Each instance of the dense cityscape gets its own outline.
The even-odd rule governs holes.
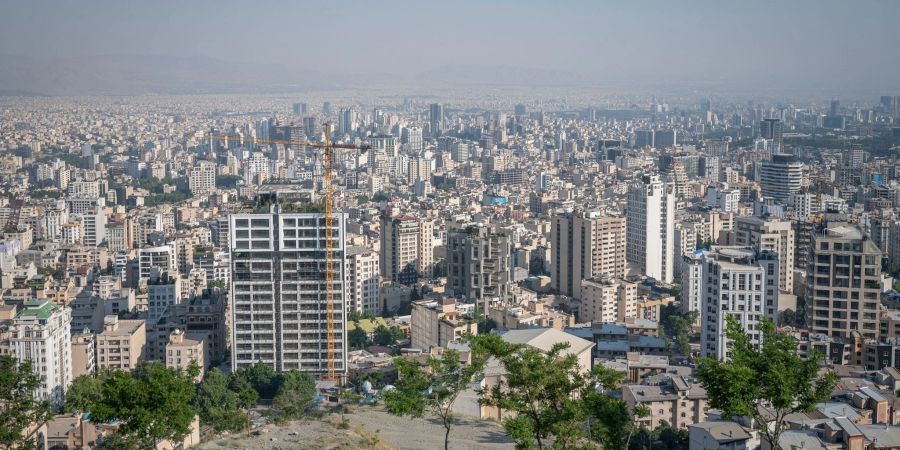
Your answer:
[[[125,93],[101,90],[79,95],[32,92],[37,84],[10,84],[0,75],[0,449],[447,448],[900,450],[900,88],[752,94],[691,86],[611,88],[564,81],[550,83],[398,82],[235,91],[234,86]]]

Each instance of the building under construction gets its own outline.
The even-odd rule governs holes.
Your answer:
[[[280,371],[295,369],[310,373],[320,378],[331,378],[330,371],[337,380],[346,380],[347,363],[344,269],[345,249],[345,215],[334,212],[332,233],[326,233],[325,209],[312,192],[285,188],[268,189],[264,187],[254,201],[241,211],[231,215],[229,222],[233,304],[232,309],[232,363],[234,368],[246,367],[261,361]],[[326,234],[332,234],[332,256],[333,284],[330,294],[326,288]],[[332,299],[331,312],[328,307],[328,296]]]

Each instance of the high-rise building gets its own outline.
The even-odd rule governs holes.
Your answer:
[[[624,277],[626,272],[625,252],[626,248],[626,220],[621,217],[609,217],[595,211],[587,212],[576,211],[569,213],[553,216],[551,230],[552,255],[553,261],[551,265],[551,286],[561,294],[581,298],[581,280],[603,275],[619,278]]]
[[[774,219],[765,219],[752,217],[736,217],[734,227],[735,245],[754,248],[757,252],[770,251],[778,256],[780,266],[779,271],[778,287],[781,292],[792,293],[794,281],[793,274],[795,241],[793,225],[790,221]]]
[[[635,265],[640,273],[666,283],[671,283],[674,278],[674,231],[675,197],[671,185],[661,182],[658,176],[645,176],[633,182],[628,188],[627,219],[627,245],[626,254],[628,262]]]
[[[263,193],[270,199],[268,212],[236,213],[230,216],[230,229],[232,313],[232,368],[247,367],[260,361],[279,371],[295,369],[319,376],[328,373],[328,306],[326,302],[325,218],[322,212],[293,212],[299,207],[313,209],[315,204],[308,193],[298,192]],[[333,258],[334,282],[332,286],[333,302],[334,370],[341,377],[346,376],[346,317],[344,271],[345,265],[345,215],[336,212],[333,224]]]
[[[339,135],[352,134],[356,127],[357,123],[357,115],[356,111],[352,108],[340,109],[339,120],[338,133]]]
[[[401,136],[402,142],[408,146],[410,153],[417,153],[422,151],[424,147],[423,140],[423,132],[421,127],[408,127],[403,129]]]
[[[41,383],[34,393],[36,398],[48,401],[55,406],[61,406],[67,389],[72,380],[71,339],[70,330],[73,311],[68,307],[56,304],[47,299],[36,299],[25,302],[23,309],[13,318],[9,331],[9,342],[11,355],[20,363],[31,361],[33,371],[41,377]]]
[[[720,179],[720,161],[718,156],[701,156],[698,162],[698,175],[706,179],[708,183],[717,183]]]
[[[753,343],[759,344],[761,336],[758,326],[761,318],[766,317],[773,321],[777,320],[778,302],[778,271],[779,263],[776,254],[767,252],[759,253],[750,248],[732,247],[718,247],[702,254],[702,287],[700,292],[704,299],[701,309],[701,354],[721,359],[729,357],[726,333],[726,318],[730,316],[736,318]]]
[[[103,208],[95,207],[90,209],[81,215],[81,219],[83,230],[83,241],[84,245],[93,247],[98,246],[106,239],[106,218]]]
[[[653,138],[653,142],[655,147],[673,147],[677,145],[677,130],[672,129],[670,130],[659,130],[655,131]]]
[[[431,183],[431,175],[432,159],[419,156],[418,157],[414,157],[409,160],[408,171],[408,182],[412,184],[420,180],[424,181],[429,184]]]
[[[814,232],[810,249],[810,258],[807,264],[807,293],[806,298],[807,318],[806,322],[813,332],[820,333],[837,338],[850,338],[852,332],[857,331],[865,338],[878,339],[878,334],[881,287],[881,250],[854,224],[838,222],[833,222]]]
[[[865,153],[862,144],[851,144],[849,148],[844,152],[843,159],[844,166],[853,169],[858,169],[863,166],[865,159]]]
[[[762,162],[760,168],[760,181],[761,195],[766,198],[770,198],[783,203],[787,202],[791,195],[797,192],[802,188],[803,182],[803,173],[804,169],[803,164],[794,155],[786,154],[773,154],[771,160]]]
[[[527,112],[527,107],[523,104],[516,104],[514,108],[514,113],[516,117],[521,117],[525,116]]]
[[[316,117],[312,116],[307,116],[303,118],[303,126],[304,132],[307,138],[311,139],[315,137],[318,130],[317,125]]]
[[[188,185],[192,195],[196,196],[210,194],[216,191],[216,164],[211,161],[199,161],[190,171],[188,175]]]
[[[347,304],[349,312],[381,314],[383,310],[380,298],[380,283],[379,258],[378,253],[364,247],[348,246],[346,252],[346,266]]]
[[[641,129],[635,131],[635,141],[634,146],[639,148],[646,147],[655,147],[654,136],[654,130],[648,129]]]
[[[453,161],[460,163],[466,163],[469,159],[469,145],[464,142],[459,142],[451,148],[451,157]]]
[[[475,303],[483,312],[487,312],[489,304],[492,300],[503,301],[507,300],[510,281],[510,258],[511,246],[509,236],[489,227],[471,224],[463,229],[451,231],[447,234],[447,287],[454,295]]]
[[[436,138],[444,133],[446,128],[446,123],[444,114],[443,105],[435,103],[430,105],[429,110],[429,120],[431,136]]]
[[[383,279],[404,284],[414,284],[420,276],[430,276],[433,264],[433,223],[427,220],[423,220],[407,215],[403,215],[395,217],[381,217],[381,236],[380,269]]]
[[[323,102],[322,113],[322,114],[327,116],[332,114],[332,107],[331,102],[325,101],[327,102]]]
[[[308,106],[307,103],[293,103],[292,108],[293,113],[296,115],[302,115],[307,114],[308,110]]]
[[[779,153],[783,151],[782,145],[783,143],[783,123],[780,119],[774,118],[768,118],[761,121],[759,125],[760,133],[760,137],[769,141],[768,149],[772,153]]]

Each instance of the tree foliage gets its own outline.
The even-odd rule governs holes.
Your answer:
[[[87,375],[83,375],[74,379],[66,394],[64,407],[64,411],[69,413],[84,412],[89,412],[91,406],[102,398],[103,381],[103,377],[98,377]]]
[[[422,417],[426,411],[440,418],[445,429],[445,450],[449,448],[449,435],[454,422],[453,405],[458,397],[468,386],[476,375],[482,371],[486,361],[484,352],[472,352],[470,364],[463,364],[460,359],[460,352],[447,348],[439,358],[430,357],[425,368],[413,360],[399,359],[395,360],[399,378],[394,390],[389,391],[384,394],[385,405],[390,413],[400,416]]]
[[[783,420],[788,414],[811,411],[817,403],[828,399],[836,383],[836,376],[831,372],[820,374],[821,354],[813,350],[806,360],[797,354],[797,341],[788,334],[777,332],[770,320],[763,320],[758,327],[761,333],[762,344],[758,347],[753,344],[736,319],[728,316],[726,328],[730,360],[722,361],[712,358],[702,358],[698,364],[697,376],[708,395],[710,407],[721,409],[723,417],[744,416],[753,418],[763,436],[771,443],[776,444],[785,426]],[[769,409],[771,414],[764,412],[762,408]]]
[[[585,416],[583,403],[576,394],[585,390],[589,380],[581,373],[576,355],[566,352],[569,343],[557,343],[547,353],[530,346],[515,345],[504,342],[496,334],[474,337],[474,348],[483,349],[500,360],[506,371],[504,392],[499,396],[481,396],[486,404],[499,407],[515,414],[502,420],[506,431],[516,442],[517,448],[526,449],[536,448],[543,449],[551,440],[557,448],[569,448],[581,439]]]
[[[348,332],[348,344],[351,350],[357,350],[366,348],[368,345],[368,338],[367,333],[358,326],[357,325],[354,329]]]
[[[138,448],[153,449],[161,440],[181,441],[190,431],[190,426],[196,413],[192,404],[195,388],[192,375],[165,368],[160,362],[139,364],[132,372],[114,371],[104,377],[100,399],[91,406],[91,412],[94,419],[101,422],[120,421],[121,424],[117,432],[121,438],[134,442]]]
[[[40,386],[41,380],[39,376],[33,372],[32,365],[30,361],[19,364],[17,360],[9,356],[0,356],[0,448],[6,448],[29,449],[34,448],[34,442],[27,442],[23,434],[32,424],[44,422],[50,415],[48,402],[35,400],[34,393]]]
[[[201,422],[214,428],[216,432],[227,431],[240,431],[246,429],[249,425],[249,420],[246,414],[240,410],[242,403],[239,393],[230,389],[229,378],[216,367],[206,374],[203,380],[197,387],[197,392],[194,399],[194,404],[198,411]]]
[[[377,345],[386,346],[394,345],[399,340],[405,338],[405,335],[399,327],[395,326],[388,327],[384,325],[378,325],[375,330],[373,338],[373,343]]]
[[[295,419],[303,416],[311,404],[315,396],[315,381],[309,374],[300,372],[296,370],[292,370],[279,375],[279,386],[276,394],[273,399],[273,408],[279,416],[279,419]]]

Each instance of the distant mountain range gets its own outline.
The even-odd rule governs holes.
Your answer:
[[[505,67],[448,66],[411,74],[398,75],[360,72],[348,73],[330,73],[308,70],[298,70],[275,64],[265,65],[229,62],[203,57],[143,56],[96,56],[84,58],[64,58],[51,61],[27,56],[0,56],[0,95],[60,96],[71,95],[127,95],[150,94],[227,93],[269,93],[366,87],[372,85],[385,86],[398,85],[424,87],[444,84],[463,85],[506,85],[525,86],[580,85],[593,82],[590,76],[552,70]]]

